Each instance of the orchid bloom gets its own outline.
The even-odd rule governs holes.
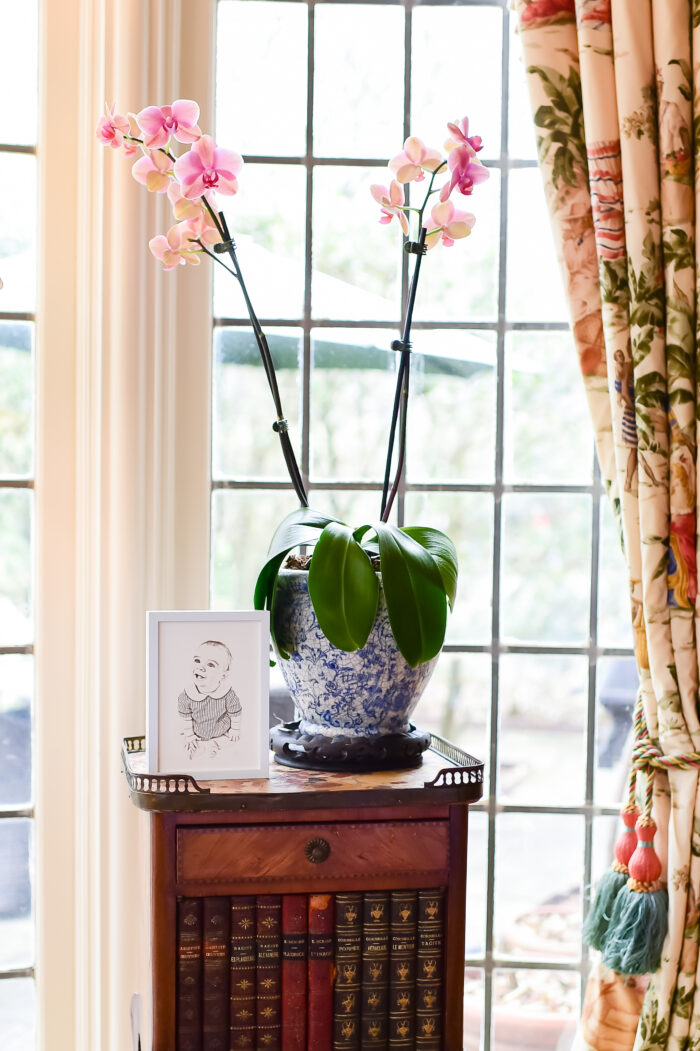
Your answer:
[[[383,224],[389,224],[393,216],[397,217],[405,235],[408,236],[409,226],[407,217],[403,209],[404,201],[404,192],[402,187],[396,180],[392,180],[389,188],[378,184],[373,184],[370,188],[372,195],[381,206],[382,212],[379,222]]]
[[[130,133],[130,125],[128,117],[115,113],[116,102],[111,107],[105,104],[105,116],[101,117],[96,128],[96,136],[103,145],[116,149],[124,145],[124,135]]]
[[[448,160],[448,165],[451,172],[451,178],[443,187],[440,194],[440,201],[446,202],[454,188],[458,187],[460,192],[465,195],[471,195],[474,186],[488,179],[490,173],[474,156],[473,149],[467,144],[455,146],[449,153]]]
[[[448,122],[447,126],[452,138],[445,143],[445,148],[448,150],[454,149],[455,144],[468,146],[471,150],[473,155],[481,150],[483,145],[481,137],[477,136],[469,136],[468,132],[469,126],[469,122],[468,117],[464,116],[459,122]]]
[[[403,151],[395,156],[389,163],[389,167],[395,171],[397,180],[401,183],[406,183],[412,181],[422,181],[424,177],[424,169],[435,171],[443,162],[443,157],[439,151],[426,147],[418,137],[412,136],[405,140]]]
[[[451,201],[434,205],[431,212],[431,221],[434,227],[427,235],[425,241],[428,248],[433,248],[440,239],[445,247],[453,246],[455,240],[468,236],[476,221],[473,214],[457,210]]]
[[[210,246],[220,242],[222,238],[221,234],[206,212],[200,211],[199,215],[193,218],[190,218],[181,224],[183,231],[190,239],[199,241],[204,245]]]
[[[170,270],[179,265],[198,265],[200,261],[199,251],[195,246],[190,246],[191,236],[186,223],[173,225],[166,235],[158,235],[149,240],[149,247],[153,255],[163,263],[166,270]]]
[[[165,153],[160,150],[149,151],[132,166],[132,175],[139,182],[146,186],[149,191],[160,193],[166,192],[171,181],[172,161]]]
[[[173,208],[173,214],[175,219],[179,221],[197,219],[202,213],[203,206],[200,200],[190,200],[184,197],[179,184],[176,179],[172,179],[167,188],[167,196]]]
[[[154,106],[146,107],[135,116],[144,136],[144,145],[150,149],[166,147],[172,135],[181,143],[193,143],[201,137],[201,131],[197,124],[200,111],[196,102],[184,99],[178,99],[170,106],[158,107]]]
[[[180,184],[184,197],[191,199],[200,197],[210,190],[215,190],[224,195],[233,195],[239,190],[236,176],[243,166],[243,161],[240,155],[230,150],[217,147],[212,137],[204,135],[194,143],[189,151],[177,159],[174,166],[175,175]]]

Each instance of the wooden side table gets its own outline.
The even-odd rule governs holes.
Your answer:
[[[121,756],[132,802],[151,814],[152,869],[151,876],[153,1038],[152,1051],[172,1051],[175,1047],[176,1003],[176,913],[178,897],[393,890],[444,887],[446,902],[443,998],[443,1051],[458,1051],[463,1045],[463,995],[468,804],[482,797],[483,764],[435,736],[419,767],[408,771],[366,773],[330,773],[293,769],[271,762],[269,779],[208,782],[197,783],[187,776],[146,774],[143,736],[125,739]],[[321,838],[330,849],[322,863],[309,859],[309,845]]]

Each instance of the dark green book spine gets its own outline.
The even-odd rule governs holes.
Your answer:
[[[362,949],[362,919],[363,895],[359,893],[337,893],[335,901],[335,966],[333,1051],[360,1051],[360,1012]]]
[[[389,1034],[388,1045],[389,1051],[412,1051],[415,1047],[415,991],[417,894],[416,890],[397,890],[391,892],[389,990]]]
[[[444,936],[444,888],[418,891],[417,951],[416,962],[416,1051],[442,1051],[442,995]]]
[[[280,1051],[281,1045],[281,895],[258,895],[256,901],[256,952],[257,962],[256,975],[257,979],[256,1016],[257,1027],[256,1047],[268,1051]]]
[[[387,1009],[389,974],[389,892],[385,891],[363,893],[363,900],[361,1019],[361,1051],[386,1051],[388,1044],[388,1013]]]
[[[255,1051],[256,1043],[256,905],[254,896],[232,896],[230,900],[230,958],[229,1051]]]
[[[176,984],[176,1034],[175,1045],[176,1051],[202,1051],[202,955],[203,947],[202,898],[178,898],[177,905]]]

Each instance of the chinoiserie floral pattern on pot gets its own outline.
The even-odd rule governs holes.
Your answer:
[[[349,736],[368,737],[408,731],[410,717],[436,665],[437,657],[412,668],[398,650],[390,628],[385,602],[381,590],[377,617],[365,647],[349,653],[334,647],[326,638],[319,627],[308,593],[308,575],[305,571],[283,570],[279,575],[273,610],[274,632],[280,646],[291,655],[288,659],[280,659],[279,666],[301,716],[300,731],[330,737],[343,733]]]

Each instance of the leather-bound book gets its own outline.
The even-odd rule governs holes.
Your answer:
[[[308,903],[307,894],[290,894],[282,896],[282,1036],[281,1043],[282,1051],[306,1051],[307,971],[307,945]]]
[[[203,898],[203,990],[202,1013],[203,1051],[229,1051],[229,944],[230,910],[228,897],[208,896]]]
[[[388,1009],[389,957],[389,933],[390,897],[388,891],[364,892],[363,901],[361,1019],[361,1051],[372,1049],[386,1049],[388,1045]]]
[[[281,1051],[281,895],[259,895],[256,900],[256,977],[257,981],[256,1014],[256,1046],[259,1051]]]
[[[418,903],[416,974],[416,1051],[442,1051],[442,1017],[443,999],[442,995],[444,936],[444,888],[418,891]]]
[[[389,987],[389,1034],[388,1043],[389,1051],[412,1051],[415,1047],[415,989],[417,892],[413,890],[397,890],[391,892]]]
[[[176,983],[176,1051],[202,1051],[202,956],[203,942],[202,919],[202,898],[179,898],[177,902]]]
[[[229,1017],[229,1051],[255,1051],[256,1041],[256,900],[254,896],[231,896],[230,903]]]
[[[362,893],[351,892],[335,894],[335,967],[333,1051],[360,1051],[360,1005],[362,950]]]
[[[309,899],[308,924],[308,1051],[329,1051],[332,1047],[333,1017],[333,967],[334,945],[334,898],[332,894],[310,894]]]

